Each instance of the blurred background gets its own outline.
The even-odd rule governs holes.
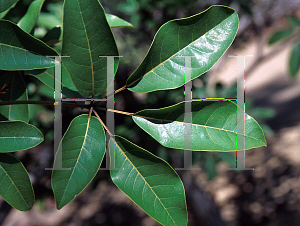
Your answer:
[[[156,32],[162,24],[172,19],[187,17],[201,12],[212,5],[225,5],[233,8],[237,11],[240,21],[239,29],[234,43],[216,65],[208,72],[193,81],[193,98],[221,97],[226,98],[236,98],[236,59],[227,55],[249,55],[245,61],[245,81],[246,112],[257,120],[264,130],[268,146],[246,151],[246,167],[255,170],[231,171],[227,169],[235,166],[235,153],[199,152],[193,153],[194,166],[203,170],[177,171],[183,181],[185,187],[189,217],[189,226],[278,226],[285,225],[296,226],[300,225],[300,144],[300,45],[300,2],[296,0],[132,0],[125,1],[100,0],[107,13],[113,14],[133,24],[133,28],[117,28],[113,30],[121,57],[115,80],[115,89],[124,86],[127,79],[141,62],[146,54]],[[34,188],[36,199],[34,207],[29,212],[22,212],[12,209],[0,196],[0,226],[78,226],[82,225],[119,226],[153,226],[160,225],[141,210],[111,182],[108,170],[100,170],[92,182],[76,199],[59,211],[56,209],[50,181],[51,172],[43,169],[53,167],[53,107],[30,105],[30,123],[35,125],[44,133],[45,141],[36,147],[28,150],[15,153],[29,172]],[[165,148],[134,124],[131,117],[117,114],[115,118],[115,133],[120,135],[169,162],[175,168],[183,167],[183,151]],[[152,92],[147,94],[135,93],[125,90],[116,95],[115,109],[129,112],[135,112],[147,108],[158,108],[168,106],[184,100],[184,87],[173,90]],[[35,37],[42,38],[51,28],[62,24],[62,0],[46,0],[34,32]],[[53,91],[33,77],[25,75],[24,80],[28,85],[28,93],[31,100],[47,100],[53,97]],[[32,0],[24,0],[18,2],[15,6],[4,18],[17,23],[26,12]],[[82,114],[83,110],[63,107],[63,132],[65,132],[73,117]],[[58,43],[54,47],[59,51],[62,46]],[[101,116],[105,118],[104,112]]]

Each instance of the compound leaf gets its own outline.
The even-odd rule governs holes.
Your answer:
[[[121,190],[127,195],[141,208],[150,216],[163,225],[168,226],[187,226],[187,213],[184,188],[182,182],[177,174],[168,163],[149,152],[139,147],[125,139],[119,136],[115,136],[115,142],[111,139],[109,145],[111,154],[114,150],[115,164],[115,169],[110,171],[112,180],[117,186]]]
[[[183,56],[191,56],[192,70],[192,75],[191,79],[195,79],[210,69],[220,58],[232,43],[238,28],[238,15],[233,9],[222,6],[213,6],[201,13],[187,18],[173,20],[168,22],[161,27],[156,34],[149,50],[143,61],[132,75],[128,79],[126,84],[129,90],[136,92],[149,92],[157,90],[172,89],[177,88],[185,84],[185,77],[184,72],[185,60]]]
[[[58,55],[54,50],[38,39],[37,39],[24,31],[18,26],[10,21],[4,20],[0,20],[0,70],[29,70],[47,68],[55,66],[57,62],[53,59],[45,56],[53,56]]]
[[[57,207],[57,209],[60,209],[73,200],[91,181],[95,176],[100,166],[104,156],[106,148],[106,140],[104,131],[102,126],[96,117],[89,117],[89,115],[83,114],[73,119],[64,135],[60,144],[62,148],[62,168],[70,168],[70,170],[55,170],[57,163],[57,159],[58,152],[56,155],[54,170],[53,171],[51,181],[52,186]]]
[[[101,94],[107,89],[107,61],[106,57],[98,57],[100,56],[118,56],[118,50],[111,30],[107,22],[104,10],[98,0],[66,0],[64,3],[63,30],[62,55],[71,57],[65,57],[62,61],[71,77],[76,88],[82,96],[88,98],[93,95],[96,96]],[[116,57],[114,61],[114,73],[116,72],[119,60],[118,57]],[[109,82],[113,81],[113,77],[109,77]]]
[[[244,112],[235,104],[229,101],[192,101],[191,106],[192,104],[192,138],[187,138],[192,144],[192,150],[197,151],[237,151],[237,138],[242,141],[245,137],[245,149],[249,149],[267,145],[261,128],[255,120],[250,116],[246,114],[245,117],[245,135],[236,133],[237,123],[237,114],[244,114]],[[149,134],[162,145],[167,147],[179,149],[185,149],[184,145],[185,137],[185,127],[184,118],[185,110],[184,106],[185,102],[181,102],[181,103],[161,109],[149,109],[140,111],[134,114],[133,119],[135,123]],[[244,119],[242,121],[238,123],[244,123]]]
[[[0,88],[4,86],[2,85],[8,84],[8,90],[4,93],[2,97],[0,97],[0,121],[7,121],[5,120],[15,121],[19,120],[28,123],[29,121],[29,111],[28,106],[27,104],[11,105],[2,105],[1,107],[1,102],[10,101],[27,101],[28,99],[26,85],[19,71],[12,71],[11,72],[7,72],[0,76]]]
[[[4,153],[0,153],[0,194],[4,200],[14,208],[21,211],[27,211],[31,209],[34,203],[34,194],[31,182],[28,173],[23,165],[18,159],[13,156],[9,154]]]
[[[28,149],[35,146],[39,144],[43,141],[43,134],[34,126],[21,121],[3,121],[1,122],[0,123],[0,152],[2,153],[7,152],[11,152]]]

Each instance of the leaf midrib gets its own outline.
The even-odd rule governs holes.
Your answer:
[[[27,206],[29,208],[31,207],[29,206],[24,198],[18,188],[15,184],[14,182],[7,172],[0,163],[0,168],[3,170],[10,180],[11,182],[14,186],[17,191]]]
[[[165,210],[168,214],[170,218],[171,218],[175,225],[177,225],[175,221],[174,220],[165,206],[157,195],[149,184],[145,179],[144,177],[131,161],[127,156],[122,149],[114,139],[113,139],[116,144],[121,152],[122,152],[125,157],[129,162],[132,166],[143,179],[148,186],[159,201],[161,203]]]
[[[89,54],[90,54],[91,66],[92,73],[91,71],[92,77],[92,96],[94,96],[94,72],[93,59],[92,57],[90,45],[88,36],[85,24],[83,17],[83,16],[81,8],[79,1],[80,0],[77,0],[78,5],[80,10],[80,14],[82,19],[82,21],[84,28],[87,42]]]
[[[159,64],[146,73],[142,76],[137,79],[128,85],[129,88],[132,84],[133,84],[145,77],[147,75],[154,71],[154,70],[162,65],[166,62],[168,61],[180,52],[184,50],[190,46],[192,44],[198,40],[212,30],[221,24],[226,21],[232,16],[236,13],[235,12],[233,13],[220,23],[218,24],[210,30],[209,31],[205,33],[194,41],[189,44],[171,56],[164,61],[159,63]],[[147,53],[145,58],[144,59],[147,57],[150,50],[152,46],[153,43],[154,45],[154,40],[150,47],[148,52]],[[157,32],[158,35],[160,28]],[[133,75],[137,70],[132,73]],[[143,59],[142,64],[144,61]],[[179,42],[179,37],[178,40]],[[155,40],[155,37],[154,38]]]

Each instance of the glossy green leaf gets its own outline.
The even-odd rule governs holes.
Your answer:
[[[0,42],[0,70],[29,70],[36,69],[47,68],[55,66],[56,61],[52,58],[46,57],[47,56],[54,56],[58,54],[51,48],[41,41],[28,34],[15,24],[9,21],[5,20],[0,20],[0,35],[1,33]]]
[[[0,196],[9,204],[14,208],[21,211],[27,211],[31,209],[34,203],[34,194],[31,182],[28,173],[23,165],[18,159],[13,156],[9,154],[4,153],[0,153]]]
[[[293,26],[296,27],[300,27],[300,20],[297,18],[293,16],[289,16],[288,19],[289,23]]]
[[[237,112],[243,114],[242,110],[235,104],[229,101],[192,101],[191,106],[192,104],[192,141],[192,150],[207,151],[237,151],[237,139],[243,140],[245,138],[245,150],[262,146],[266,146],[265,138],[262,129],[252,117],[246,114],[245,117],[245,135],[237,134],[236,131],[237,121],[236,123]],[[171,148],[184,149],[185,132],[184,117],[184,106],[185,102],[180,103],[169,107],[158,109],[150,109],[140,111],[134,114],[133,119],[135,123],[149,134],[162,145]],[[240,121],[239,123],[244,123],[244,121]]]
[[[98,171],[104,156],[106,148],[106,140],[104,130],[99,120],[95,117],[89,117],[89,115],[83,114],[73,119],[64,135],[60,144],[62,147],[62,168],[71,168],[71,170],[53,170],[51,182],[57,207],[57,209],[60,209],[74,199],[92,180]]]
[[[128,27],[132,27],[134,26],[130,23],[114,15],[108,14],[106,14],[106,18],[110,27],[113,28]]]
[[[28,33],[30,33],[36,24],[38,18],[42,7],[45,0],[34,0],[30,5],[26,14],[22,17],[18,23],[18,26]]]
[[[23,150],[31,148],[39,144],[43,141],[43,134],[34,126],[21,121],[4,121],[0,122],[0,153],[19,151],[19,150]]]
[[[291,77],[295,77],[299,71],[300,65],[300,43],[297,43],[293,48],[289,63],[289,69],[290,75]]]
[[[222,6],[213,6],[201,13],[187,18],[173,20],[168,22],[161,27],[156,34],[149,50],[143,61],[133,74],[129,77],[126,83],[130,90],[136,92],[149,92],[157,90],[172,89],[177,88],[185,84],[184,65],[185,58],[181,56],[194,56],[191,61],[192,67],[192,79],[195,79],[210,69],[220,58],[232,43],[238,28],[238,16],[233,9]]]
[[[151,153],[135,145],[124,138],[115,135],[115,143],[112,139],[109,144],[110,152],[114,149],[115,163],[115,169],[110,171],[112,180],[117,186],[121,190],[127,195],[142,209],[150,216],[160,223],[165,226],[187,226],[187,214],[184,188],[180,178],[167,162],[157,157]]]
[[[66,0],[64,3],[63,32],[62,55],[71,57],[63,58],[63,63],[71,77],[75,86],[81,95],[86,98],[102,94],[107,89],[107,61],[106,57],[98,57],[100,56],[118,56],[118,50],[111,30],[107,22],[103,8],[98,0]],[[114,64],[114,72],[116,72],[119,60],[118,57],[116,57]],[[113,81],[113,77],[110,77],[108,81]]]
[[[273,44],[289,36],[293,33],[292,29],[283,29],[285,30],[281,30],[274,33],[270,38],[268,42],[269,45]]]
[[[19,71],[13,71],[11,72],[7,72],[4,74],[0,76],[0,89],[5,84],[9,84],[9,88],[6,92],[1,98],[0,96],[0,121],[10,120],[11,121],[16,121],[18,120],[23,121],[27,123],[29,122],[29,111],[28,106],[27,104],[17,105],[2,105],[1,107],[1,102],[10,101],[27,101],[28,99],[26,85]]]
[[[11,8],[11,6],[12,8],[14,4],[18,2],[18,0],[0,0],[0,13],[1,13]]]

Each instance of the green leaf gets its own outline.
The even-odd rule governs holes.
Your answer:
[[[300,65],[300,43],[297,43],[293,48],[289,63],[289,69],[290,75],[291,77],[295,77],[299,71]]]
[[[130,23],[114,15],[108,14],[106,14],[106,18],[110,27],[113,28],[128,27],[132,27],[134,26]]]
[[[31,209],[34,203],[34,193],[30,179],[28,173],[23,165],[18,159],[13,156],[9,154],[4,153],[0,153],[0,196],[9,204],[14,208],[21,211],[27,211]]]
[[[98,0],[66,0],[64,3],[63,32],[62,55],[71,57],[63,57],[63,64],[70,75],[76,88],[82,96],[87,98],[93,95],[96,96],[102,94],[107,88],[107,61],[106,57],[98,57],[100,56],[118,56],[118,50],[111,30],[107,22],[103,8]],[[116,57],[114,63],[114,73],[116,72],[119,60],[118,57]],[[113,77],[109,77],[109,82],[113,81]]]
[[[55,77],[54,73],[55,69],[53,66],[52,68],[42,69],[35,70],[25,71],[25,75],[30,75],[35,77],[49,87],[54,90],[55,81]],[[76,87],[75,87],[70,75],[66,69],[64,65],[64,63],[62,63],[61,66],[62,71],[61,78],[61,82],[62,86],[74,91],[77,91]]]
[[[11,6],[12,8],[14,4],[18,2],[18,0],[0,0],[0,13],[1,13],[11,8]]]
[[[274,33],[270,38],[268,42],[269,45],[273,44],[289,36],[293,33],[292,29],[283,29],[285,30],[281,30]]]
[[[129,90],[136,92],[149,92],[157,90],[172,89],[177,88],[185,84],[184,65],[185,58],[180,56],[188,55],[192,57],[192,79],[195,79],[210,69],[220,58],[232,43],[238,28],[238,16],[233,9],[222,6],[213,6],[202,13],[186,18],[169,21],[160,28],[155,36],[150,48],[146,56],[143,61],[133,74],[129,77],[126,84]]]
[[[53,56],[58,55],[54,50],[41,41],[28,34],[15,24],[9,21],[5,20],[0,20],[0,32],[1,36],[0,41],[0,70],[28,70],[46,68],[55,66],[56,61],[53,58],[49,58],[45,56]]]
[[[243,114],[242,110],[235,104],[229,101],[192,101],[191,106],[192,104],[192,150],[207,151],[237,151],[237,139],[245,139],[245,149],[249,149],[267,145],[266,143],[262,129],[254,119],[246,113],[245,117],[245,135],[235,133],[237,125],[236,121],[237,113]],[[169,107],[158,109],[150,109],[140,111],[134,114],[133,119],[135,123],[149,134],[162,145],[170,148],[185,149],[184,144],[184,135],[185,129],[184,118],[185,110],[184,106],[185,102],[180,103]],[[244,123],[243,121],[238,123]]]
[[[62,28],[61,26],[57,26],[48,31],[44,37],[43,36],[42,41],[46,43],[47,45],[52,46],[57,43],[61,41],[62,39]]]
[[[18,23],[18,26],[25,31],[29,33],[30,33],[36,24],[38,18],[42,7],[45,0],[34,0],[30,5],[26,14],[22,17]]]
[[[15,121],[19,120],[24,122],[27,123],[29,122],[29,113],[28,104],[16,105],[5,105],[1,106],[1,102],[10,101],[27,101],[28,99],[26,84],[25,83],[22,76],[21,76],[20,72],[16,71],[11,71],[13,72],[7,72],[3,75],[0,76],[0,89],[5,84],[9,84],[9,88],[10,87],[2,97],[0,97],[0,121],[10,120],[11,121]]]
[[[99,120],[95,117],[89,117],[89,115],[83,114],[73,119],[64,135],[60,144],[62,147],[62,168],[71,168],[71,170],[53,170],[51,182],[57,207],[57,209],[60,209],[73,200],[91,181],[95,176],[100,166],[104,156],[106,148],[106,140],[104,130]]]
[[[150,216],[163,225],[168,226],[174,225],[179,226],[187,226],[187,213],[184,188],[180,178],[167,162],[157,157],[151,153],[135,145],[124,138],[115,135],[115,143],[111,139],[109,144],[110,152],[114,149],[115,161],[115,169],[110,171],[112,180],[117,186],[121,190],[127,195],[142,209]]]
[[[208,154],[205,158],[204,166],[205,172],[207,176],[207,179],[210,180],[214,179],[217,175],[216,166],[217,166],[214,157],[211,153],[206,153]]]
[[[289,16],[288,19],[289,23],[293,26],[296,27],[300,27],[300,20],[297,18],[293,16]]]
[[[43,141],[43,134],[34,126],[21,121],[4,121],[0,122],[0,153],[11,152],[22,150],[25,150],[33,147],[39,144]]]

